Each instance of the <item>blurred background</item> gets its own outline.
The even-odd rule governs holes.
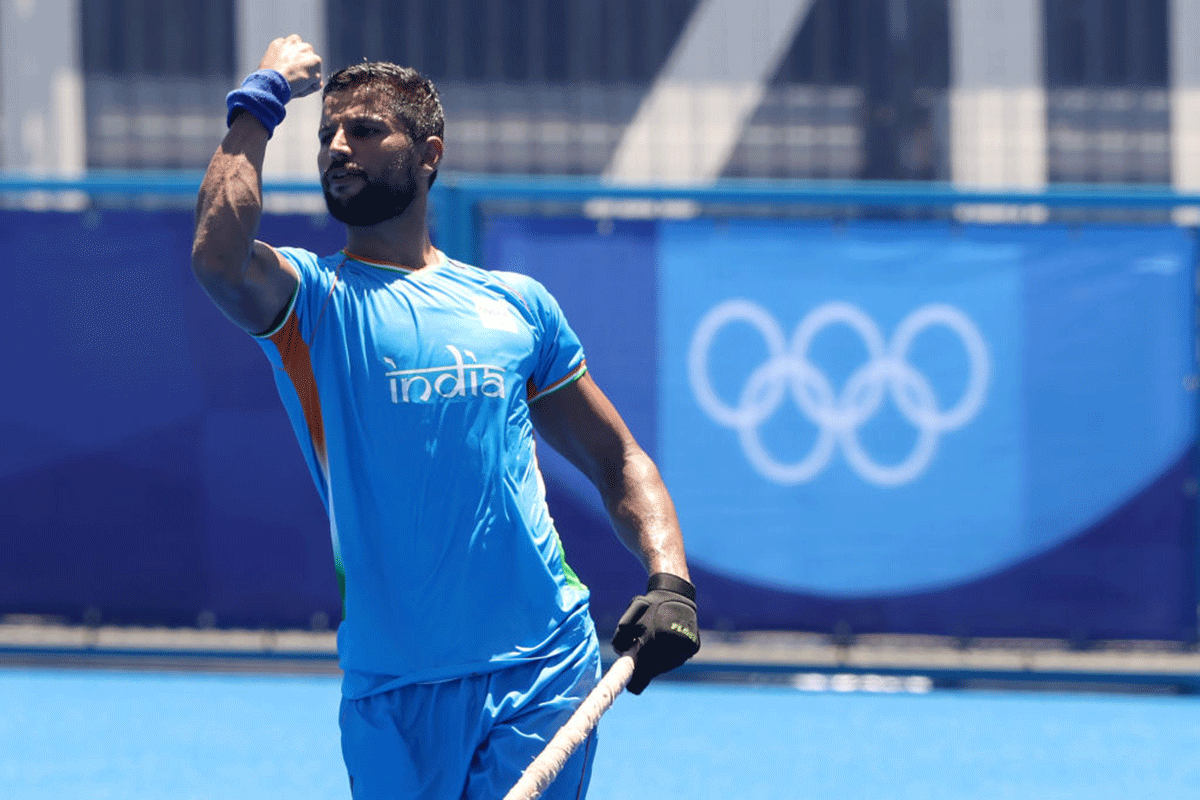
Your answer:
[[[1187,0],[1018,0],[1008,3],[979,0],[799,0],[738,4],[690,0],[497,0],[298,2],[286,5],[252,0],[200,0],[188,4],[155,0],[11,0],[4,4],[4,168],[12,170],[201,169],[224,127],[220,97],[258,62],[269,40],[284,30],[302,33],[334,68],[368,57],[415,65],[438,83],[455,135],[446,168],[482,173],[599,175],[632,180],[691,182],[727,177],[949,181],[997,186],[1039,186],[1063,181],[1192,185],[1195,181],[1191,106],[1200,65],[1189,31],[1197,12]],[[304,124],[289,125],[288,149],[315,141]],[[312,163],[285,161],[281,170],[308,176]]]
[[[340,615],[326,520],[258,349],[213,309],[190,275],[191,211],[200,174],[225,131],[224,95],[257,65],[270,39],[295,32],[314,44],[329,71],[366,58],[412,64],[438,83],[447,116],[447,151],[432,207],[435,240],[455,259],[530,273],[551,287],[584,342],[592,371],[662,469],[680,510],[706,627],[718,642],[760,631],[786,631],[846,645],[873,635],[937,636],[958,642],[1047,640],[1081,649],[1120,640],[1189,653],[1197,638],[1195,229],[1200,213],[1200,0],[226,0],[3,0],[0,4],[0,241],[5,249],[0,411],[0,614],[11,624],[330,631]],[[262,240],[332,253],[344,232],[326,218],[315,175],[318,98],[295,100],[269,146]],[[551,502],[572,565],[591,587],[599,626],[609,628],[644,578],[616,541],[591,486],[546,447],[540,450]]]

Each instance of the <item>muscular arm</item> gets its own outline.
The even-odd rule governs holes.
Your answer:
[[[269,133],[252,114],[241,112],[233,119],[230,129],[210,163],[199,192],[192,255],[193,270],[204,289],[223,312],[244,329],[252,333],[265,332],[287,304],[299,280],[296,271],[273,248],[255,239],[262,213],[262,169]],[[277,70],[288,82],[293,99],[315,92],[321,87],[320,60],[310,45],[294,35],[272,41],[260,63],[260,69]]]
[[[582,378],[534,402],[530,407],[534,425],[543,439],[579,468],[598,489],[619,538],[641,561],[648,573],[670,573],[690,581],[679,524],[674,505],[655,464],[637,443],[616,410],[588,373]]]
[[[294,269],[269,246],[255,240],[262,212],[262,168],[268,136],[265,128],[249,114],[243,113],[234,119],[227,135],[211,161],[201,186],[196,211],[196,228],[192,252],[193,270],[204,289],[230,319],[250,333],[261,333],[267,330],[289,301],[298,279]]]

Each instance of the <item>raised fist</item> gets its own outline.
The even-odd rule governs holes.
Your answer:
[[[268,69],[279,71],[289,83],[292,98],[303,97],[320,89],[322,85],[321,70],[321,59],[314,51],[312,45],[302,40],[300,36],[293,34],[283,38],[278,38],[271,42],[259,65],[259,69]]]

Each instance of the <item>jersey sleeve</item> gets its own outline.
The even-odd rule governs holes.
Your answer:
[[[256,335],[257,339],[271,339],[295,317],[295,324],[304,341],[311,341],[312,330],[319,313],[319,304],[323,302],[327,296],[330,288],[329,273],[319,267],[319,257],[314,253],[300,248],[288,247],[280,247],[275,250],[296,269],[298,276],[298,284],[286,309],[274,326],[266,332]]]
[[[295,267],[299,281],[286,309],[271,329],[254,337],[271,364],[277,389],[321,498],[328,504],[328,472],[323,419],[315,374],[309,348],[322,308],[329,296],[336,275],[330,269],[323,269],[319,258],[311,252],[297,248],[277,248],[277,252]]]
[[[528,382],[528,400],[532,402],[580,378],[587,370],[582,344],[570,326],[558,302],[542,284],[531,277],[514,273],[495,273],[516,290],[532,317],[536,337],[535,360]]]

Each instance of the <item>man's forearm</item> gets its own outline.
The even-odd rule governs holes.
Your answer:
[[[193,244],[193,267],[202,282],[218,281],[233,286],[242,281],[262,215],[262,170],[268,136],[265,128],[250,114],[242,113],[234,119],[228,133],[212,159],[202,182],[197,202],[195,238]]]
[[[622,541],[640,555],[650,577],[644,593],[634,597],[618,623],[611,642],[615,652],[634,657],[634,670],[626,688],[632,694],[640,694],[656,676],[680,666],[697,652],[700,646],[700,632],[697,614],[696,589],[692,584],[685,560],[681,533],[673,503],[653,461],[639,448],[626,456],[613,488],[618,490],[608,508]]]
[[[690,581],[684,552],[683,541],[675,507],[657,468],[648,455],[641,451],[628,455],[619,474],[607,476],[602,491],[605,503],[618,536],[628,549],[638,556],[648,573],[670,573]]]

